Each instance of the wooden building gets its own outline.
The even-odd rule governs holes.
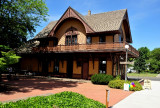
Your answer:
[[[109,74],[114,76],[119,75],[124,75],[125,70],[125,66],[119,63],[121,61],[125,61],[125,56],[126,52],[125,45],[129,45],[128,54],[131,57],[138,57],[139,55],[138,51],[129,44],[132,43],[132,39],[129,22],[127,11],[126,9],[96,14],[91,14],[91,11],[88,11],[88,15],[84,16],[79,13],[75,10],[73,8],[69,7],[64,13],[58,21],[54,21],[49,23],[45,28],[32,39],[18,49],[18,53],[23,57],[20,61],[21,66],[21,70],[28,70],[36,73],[42,75],[47,75],[63,77],[76,78],[88,79],[94,74],[98,73],[102,73]]]

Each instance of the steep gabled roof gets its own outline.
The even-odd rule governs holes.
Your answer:
[[[34,37],[34,39],[39,38],[43,38],[47,37],[51,30],[55,25],[57,22],[58,21],[53,21],[51,22],[40,32]]]
[[[94,32],[92,28],[87,24],[83,18],[83,15],[82,15],[70,7],[69,7],[62,16],[57,22],[48,35],[50,37],[54,36],[54,33],[60,24],[64,21],[69,18],[74,18],[79,20],[83,25],[86,31],[86,33],[89,33]]]
[[[93,14],[90,16],[84,16],[84,18],[88,25],[90,25],[92,29],[96,32],[112,31],[119,30],[122,22],[123,20],[123,18],[126,12],[126,9],[122,9],[124,10],[120,10],[108,12],[97,14]]]
[[[127,10],[125,9],[114,11],[106,12],[97,14],[93,14],[89,16],[88,15],[84,16],[80,14],[80,13],[73,9],[74,8],[69,7],[58,21],[54,21],[49,23],[41,32],[36,35],[34,39],[39,38],[43,38],[49,36],[53,36],[54,32],[60,23],[66,19],[72,17],[76,18],[81,21],[84,26],[86,30],[86,33],[92,33],[101,32],[116,31],[120,31],[121,27],[121,23],[122,24],[124,19],[128,18],[128,15],[126,18],[127,12]]]

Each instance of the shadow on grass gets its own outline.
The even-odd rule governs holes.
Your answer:
[[[55,90],[53,89],[58,88],[69,87],[67,88],[76,87],[78,84],[78,82],[68,81],[63,81],[58,79],[54,79],[38,78],[20,78],[19,80],[7,81],[2,82],[0,85],[0,94],[6,94],[10,95],[15,93],[18,92],[24,92],[22,93],[30,92],[35,89],[42,90]]]

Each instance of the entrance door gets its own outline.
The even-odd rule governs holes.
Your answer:
[[[84,79],[88,79],[88,70],[89,72],[88,62],[85,61],[83,64],[83,69],[82,78]]]
[[[57,59],[55,59],[54,64],[54,74],[58,74],[59,72],[59,60]]]
[[[42,61],[42,75],[47,76],[48,72],[48,62],[47,58],[43,58]]]
[[[72,78],[73,70],[73,59],[68,59],[67,62],[67,76],[68,78]]]

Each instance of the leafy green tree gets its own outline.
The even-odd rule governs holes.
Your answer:
[[[135,59],[134,66],[135,69],[138,70],[139,74],[141,72],[145,72],[147,70],[147,66],[146,66],[148,63],[149,58],[150,54],[150,50],[146,47],[142,47],[138,49],[139,53],[139,57]]]
[[[35,28],[35,27],[39,26],[40,22],[42,21],[46,21],[47,11],[48,13],[48,8],[47,8],[44,0],[0,0],[0,44],[3,45],[9,46],[10,48],[14,48],[18,47],[24,42],[27,40],[27,36],[32,37],[34,32],[36,31]]]
[[[149,69],[150,67],[151,72],[158,73],[160,73],[160,48],[156,48],[152,51],[151,52],[150,59],[149,60],[150,64]]]
[[[5,51],[1,51],[0,54],[0,80],[1,78],[1,73],[6,70],[6,68],[10,65],[11,65],[16,63],[20,60],[18,59],[22,57],[16,55],[14,51],[10,50],[10,48],[6,46],[0,45],[0,49],[2,50],[2,49]]]

